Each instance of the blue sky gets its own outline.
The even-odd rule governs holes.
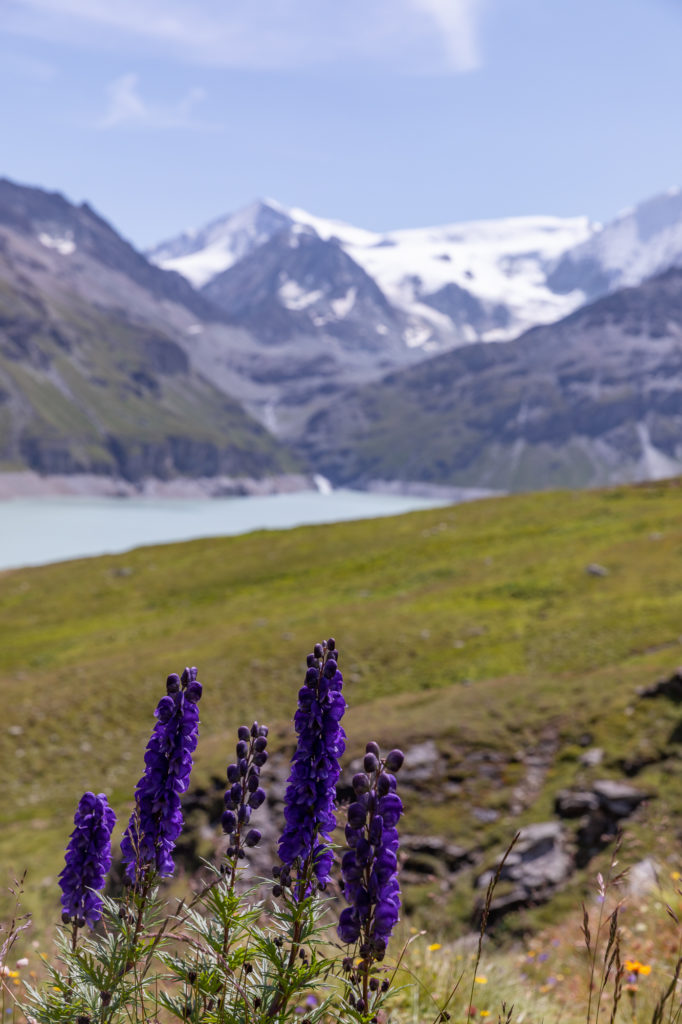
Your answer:
[[[682,181],[682,2],[675,0],[2,0],[0,16],[0,175],[62,191],[74,201],[88,200],[134,243],[144,247],[264,196],[377,230],[528,213],[585,214],[604,221],[623,208]]]

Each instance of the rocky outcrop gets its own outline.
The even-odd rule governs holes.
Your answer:
[[[405,883],[419,883],[434,877],[453,883],[456,875],[466,868],[476,863],[480,856],[477,850],[468,849],[435,836],[412,836],[408,835],[401,838],[402,861],[401,876]]]
[[[680,667],[669,677],[658,680],[656,683],[638,690],[638,696],[643,699],[652,699],[660,697],[664,697],[675,703],[682,703],[682,667]]]
[[[508,855],[502,853],[491,867],[478,876],[475,882],[476,889],[487,889],[498,872],[500,883],[511,883],[511,888],[494,896],[490,904],[490,918],[493,919],[522,906],[527,906],[547,900],[567,882],[576,867],[570,850],[567,832],[560,822],[546,822],[529,825],[521,829],[518,838]],[[483,899],[478,899],[475,912],[480,916],[483,906]]]
[[[556,796],[555,805],[556,814],[565,819],[579,819],[576,840],[575,862],[578,867],[584,867],[596,853],[616,837],[623,819],[630,817],[651,794],[618,780],[602,779],[594,782],[590,788],[561,790]]]

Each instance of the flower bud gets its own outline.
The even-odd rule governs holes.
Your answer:
[[[248,741],[250,738],[250,731],[248,727],[242,724],[238,729],[237,733],[239,741]]]
[[[239,768],[237,764],[230,764],[227,768],[227,780],[231,783],[235,783],[239,781],[240,775]]]
[[[237,824],[237,819],[233,810],[227,810],[222,814],[221,822],[224,832],[229,835],[235,831]]]
[[[261,832],[257,829],[249,829],[245,838],[245,845],[248,847],[254,847],[260,842],[261,836]]]
[[[352,785],[354,792],[358,795],[368,792],[371,785],[369,777],[364,773],[358,773],[353,776]]]
[[[180,678],[177,673],[172,673],[167,678],[166,684],[167,694],[172,694],[180,691],[181,685]]]
[[[172,697],[169,694],[168,696],[162,697],[157,706],[155,714],[163,724],[168,723],[175,712],[175,703]]]
[[[373,741],[371,741],[366,744],[366,753],[373,753],[378,759],[380,756],[380,749],[377,743]]]
[[[249,750],[249,746],[247,742],[241,739],[236,746],[236,755],[239,760],[247,757]]]
[[[365,807],[358,802],[356,802],[349,805],[348,810],[348,823],[351,828],[361,828],[365,823],[367,815]]]
[[[321,658],[324,652],[323,647],[321,643],[316,643],[314,646],[314,655],[317,659]]]
[[[194,680],[188,684],[186,691],[186,699],[191,703],[197,704],[201,698],[203,689],[201,682]]]
[[[257,752],[261,752],[266,749],[267,745],[267,738],[260,736],[255,739],[254,746],[254,750]]]
[[[369,752],[365,754],[363,762],[364,768],[366,772],[375,772],[379,767],[379,761],[373,752]]]
[[[389,752],[385,760],[385,766],[389,772],[395,772],[399,771],[403,764],[404,760],[404,754],[401,750],[396,748]]]
[[[267,797],[264,789],[259,787],[251,794],[248,800],[248,804],[252,809],[256,809],[262,805]]]
[[[386,795],[390,790],[390,784],[388,779],[385,774],[381,774],[377,781],[377,792],[380,797]]]

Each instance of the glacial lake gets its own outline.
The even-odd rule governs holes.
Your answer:
[[[415,510],[443,506],[447,502],[433,499],[338,490],[326,495],[316,491],[260,497],[189,500],[177,499],[45,498],[15,499],[0,502],[0,570],[110,553],[121,553],[136,547],[215,536],[235,535],[262,529],[280,530],[301,525],[390,516]]]

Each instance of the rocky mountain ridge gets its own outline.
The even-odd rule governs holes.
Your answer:
[[[578,487],[626,480],[653,479],[678,474],[682,463],[682,270],[672,270],[637,287],[619,291],[583,308],[555,324],[536,328],[504,345],[477,344],[434,357],[400,373],[389,374],[380,384],[344,394],[342,401],[310,421],[301,441],[304,452],[336,483],[365,484],[373,480],[403,479],[468,487],[491,487],[519,490],[559,486]]]
[[[95,473],[135,481],[151,476],[163,479],[178,476],[259,476],[296,468],[296,461],[230,396],[218,389],[192,358],[191,337],[183,328],[200,314],[219,322],[222,316],[181,277],[152,266],[86,205],[74,207],[60,196],[0,181],[0,462],[5,470],[29,469],[45,474]]]
[[[307,230],[323,241],[333,241],[370,277],[402,320],[402,343],[428,354],[471,342],[510,340],[535,325],[557,321],[587,302],[622,287],[633,286],[682,262],[682,198],[675,188],[626,211],[604,226],[582,217],[527,216],[382,232],[374,232],[311,214],[299,208],[288,209],[273,200],[260,200],[235,213],[215,220],[204,228],[161,243],[148,253],[152,261],[179,272],[201,290],[209,293],[212,283],[258,251],[264,259],[272,259],[270,246],[279,234]],[[274,325],[287,297],[278,294],[282,280],[272,282],[267,294]],[[330,265],[325,276],[326,289],[339,287]]]
[[[154,250],[157,267],[127,243],[88,205],[75,206],[59,195],[0,180],[0,458],[5,469],[112,475],[136,481],[148,476],[254,477],[314,467],[338,484],[472,488],[485,491],[585,485],[669,475],[680,471],[679,273],[674,270],[640,284],[641,275],[682,259],[682,200],[676,192],[656,198],[601,229],[583,219],[525,218],[376,234],[264,202]],[[556,318],[593,293],[625,282],[635,283],[501,345],[520,323]]]

